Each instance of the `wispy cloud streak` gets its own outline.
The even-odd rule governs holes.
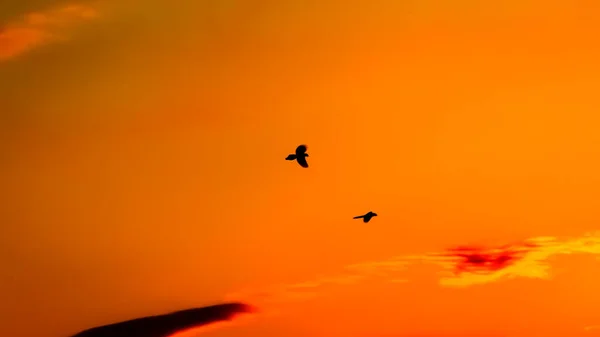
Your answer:
[[[583,330],[587,332],[594,331],[600,331],[600,325],[591,325],[593,326],[588,326],[584,327],[584,329]]]
[[[244,299],[265,303],[294,301],[311,299],[318,295],[324,287],[356,284],[371,278],[384,282],[399,283],[409,282],[407,270],[414,264],[427,264],[439,266],[442,270],[435,276],[442,287],[463,287],[500,281],[505,279],[522,278],[547,279],[551,277],[549,259],[555,255],[578,254],[600,254],[600,234],[589,234],[581,237],[563,240],[553,237],[538,237],[529,239],[519,243],[495,247],[458,246],[441,252],[399,256],[384,260],[361,263],[346,266],[337,274],[296,283],[275,286],[259,291],[243,291],[231,294],[226,298],[238,300]]]
[[[68,31],[78,24],[97,18],[99,14],[95,8],[87,5],[72,4],[69,5],[44,11],[28,13],[24,15],[20,18],[4,25],[0,25],[0,62],[4,61],[17,57],[38,47],[46,45],[51,43],[68,40],[69,36]]]

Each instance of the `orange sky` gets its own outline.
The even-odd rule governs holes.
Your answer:
[[[600,5],[593,1],[374,0],[289,1],[181,0],[174,5],[158,0],[94,1],[23,0],[0,6],[0,182],[2,187],[0,216],[0,337],[60,337],[100,324],[236,299],[254,302],[265,312],[247,323],[206,331],[201,336],[496,337],[569,337],[600,336],[600,237],[592,234],[599,229],[600,183],[600,44]],[[438,257],[451,247],[480,246],[489,249],[510,245],[524,251],[512,264],[493,270],[452,274],[459,262]],[[309,145],[309,170],[283,159],[301,142]],[[351,218],[371,210],[380,215],[366,225]]]

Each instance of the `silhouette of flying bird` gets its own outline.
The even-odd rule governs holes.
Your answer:
[[[296,160],[299,164],[301,166],[304,168],[308,168],[308,164],[306,160],[306,157],[310,156],[306,153],[307,149],[307,145],[299,145],[296,149],[295,154],[290,154],[285,158],[286,160],[291,161]]]
[[[363,215],[357,216],[352,219],[358,219],[362,218],[364,223],[368,223],[372,218],[373,217],[378,215],[370,210],[369,212]]]

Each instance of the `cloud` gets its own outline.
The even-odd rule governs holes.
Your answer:
[[[19,19],[0,27],[0,62],[14,58],[27,52],[35,48],[56,42],[68,40],[68,30],[73,28],[77,24],[97,18],[99,14],[97,10],[90,6],[75,4],[55,8],[45,11],[28,13]]]
[[[256,312],[254,308],[246,304],[237,302],[216,305],[205,307],[185,310],[167,314],[140,318],[108,325],[96,327],[81,332],[71,337],[163,337],[186,334],[188,330],[195,330],[202,327],[231,320],[240,314]]]
[[[269,304],[287,302],[305,301],[317,297],[325,287],[338,286],[350,286],[369,279],[383,279],[390,283],[404,283],[408,281],[404,278],[400,277],[410,263],[406,257],[395,257],[390,259],[381,261],[376,261],[354,264],[346,266],[338,273],[330,276],[322,276],[309,280],[293,283],[272,286],[259,290],[255,290],[249,289],[231,293],[226,296],[226,300],[237,300],[242,299],[256,303],[260,303],[264,306]]]
[[[324,276],[300,282],[275,286],[259,291],[247,290],[229,294],[228,299],[245,299],[257,302],[267,303],[306,300],[316,297],[325,286],[349,286],[370,279],[397,284],[410,282],[407,271],[415,264],[427,264],[440,267],[441,271],[435,276],[442,287],[464,287],[521,277],[523,278],[546,279],[550,278],[550,265],[549,260],[552,256],[570,254],[600,254],[600,234],[588,234],[577,238],[562,240],[552,237],[536,237],[517,243],[495,247],[458,246],[444,251],[414,255],[398,256],[383,260],[349,265],[345,267],[338,273],[331,276]]]
[[[468,248],[452,249],[443,254],[429,254],[430,262],[440,264],[448,273],[440,279],[440,284],[447,286],[467,286],[491,282],[518,277],[544,279],[550,278],[550,267],[549,258],[556,255],[575,254],[600,254],[600,237],[596,234],[589,234],[581,237],[562,241],[552,237],[540,237],[530,239],[522,243],[493,249],[477,248]]]

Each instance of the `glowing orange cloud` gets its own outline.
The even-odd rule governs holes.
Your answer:
[[[560,254],[600,254],[600,235],[589,234],[581,237],[562,241],[552,237],[539,237],[526,240],[521,243],[494,248],[476,247],[458,247],[439,252],[416,255],[394,257],[386,260],[347,265],[342,272],[337,275],[292,284],[275,286],[262,291],[240,292],[228,295],[228,299],[247,299],[255,302],[272,303],[311,299],[318,295],[318,289],[330,285],[351,285],[369,278],[377,278],[386,282],[401,283],[408,282],[406,270],[412,265],[418,263],[433,264],[442,267],[439,282],[441,286],[461,287],[487,283],[518,277],[546,279],[550,276],[548,259],[552,256]]]
[[[96,9],[88,6],[74,4],[41,12],[35,12],[26,14],[20,19],[6,25],[0,29],[0,61],[4,61],[16,57],[33,49],[53,42],[66,40],[67,36],[64,30],[72,27],[79,22],[96,18],[99,14]]]

